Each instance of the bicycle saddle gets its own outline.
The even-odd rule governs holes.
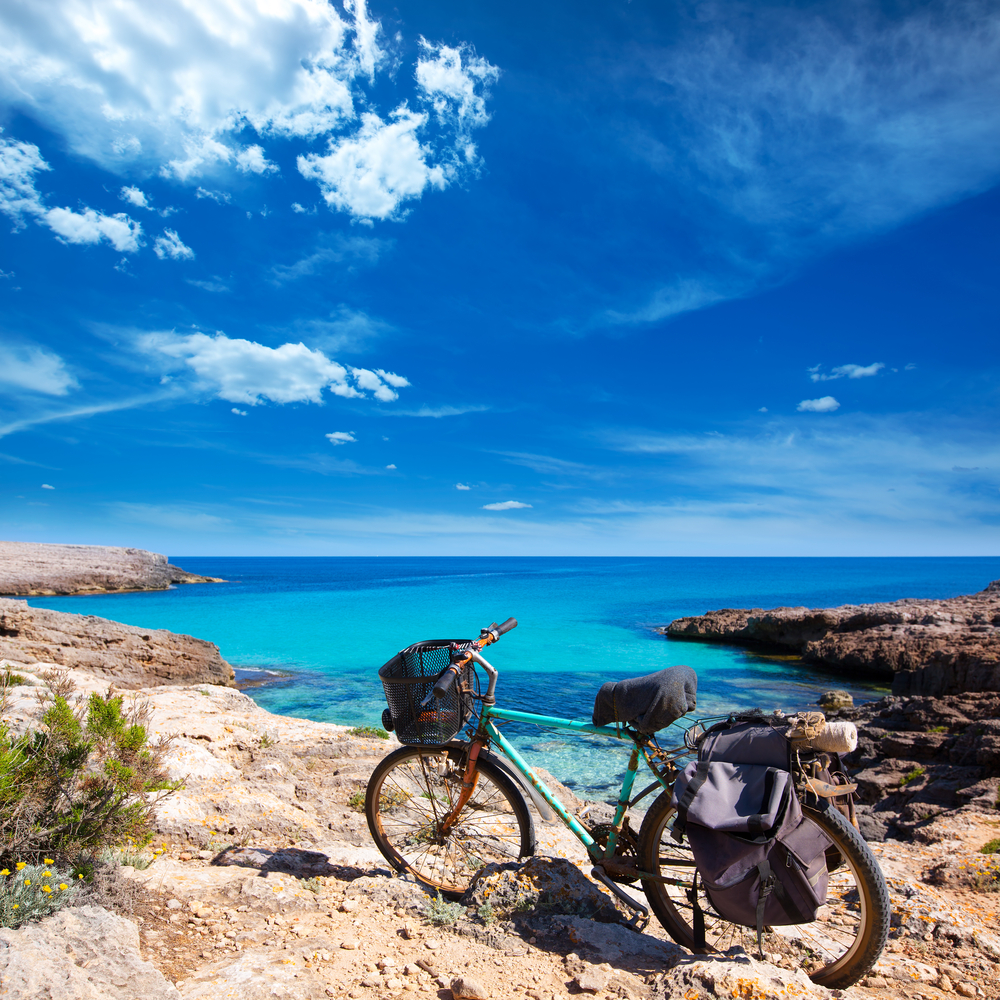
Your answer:
[[[650,674],[615,682],[606,682],[600,689],[596,697],[593,713],[593,724],[632,723],[639,733],[651,734],[667,726],[696,707],[697,676],[693,669],[684,665],[678,665]]]

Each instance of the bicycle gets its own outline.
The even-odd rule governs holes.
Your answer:
[[[535,826],[525,795],[545,814],[548,806],[584,846],[594,866],[590,873],[635,914],[631,923],[639,929],[649,920],[649,910],[622,887],[639,885],[660,924],[677,943],[701,954],[742,944],[749,953],[757,942],[754,929],[722,920],[700,882],[691,849],[673,837],[676,812],[671,796],[674,780],[696,751],[692,738],[668,748],[624,722],[606,726],[496,707],[497,672],[481,652],[517,624],[513,618],[482,630],[478,640],[427,640],[401,651],[379,670],[389,704],[382,721],[405,745],[386,756],[374,770],[367,787],[365,810],[373,841],[391,866],[451,899],[459,898],[484,866],[518,861],[535,853]],[[766,929],[764,950],[803,966],[813,981],[830,989],[852,986],[874,966],[887,939],[890,911],[887,888],[878,863],[862,837],[827,798],[802,808],[833,842],[827,852],[828,900],[814,923]],[[606,737],[633,744],[612,822],[595,828],[573,816],[536,774],[498,727],[505,723],[527,723],[581,735]],[[657,790],[636,834],[629,826],[628,810]],[[655,779],[633,796],[640,760]],[[481,693],[476,665],[490,678],[485,694]],[[468,725],[466,739],[455,738]]]

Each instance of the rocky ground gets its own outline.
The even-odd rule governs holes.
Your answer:
[[[12,596],[35,596],[142,590],[163,590],[174,584],[225,582],[217,579],[189,573],[168,563],[165,556],[139,549],[111,547],[0,541],[0,594]]]
[[[900,696],[919,695],[934,696],[974,691],[1000,691],[1000,581],[995,581],[979,593],[942,600],[907,599],[889,603],[843,606],[830,609],[787,608],[763,609],[723,609],[696,616],[677,619],[661,630],[670,638],[727,643],[795,651],[806,661],[842,670],[892,678],[892,693]]]
[[[408,880],[394,877],[371,843],[358,800],[372,767],[394,744],[334,726],[270,715],[238,691],[210,684],[147,687],[154,731],[175,734],[167,762],[172,775],[185,778],[185,787],[158,807],[157,860],[143,870],[125,867],[124,876],[138,891],[122,905],[129,919],[96,905],[74,907],[16,931],[0,931],[0,981],[5,999],[188,1000],[348,997],[354,1000],[386,1000],[409,996],[546,1000],[577,994],[606,998],[818,998],[832,996],[797,972],[735,952],[710,958],[691,955],[670,942],[654,920],[642,934],[608,919],[609,898],[581,872],[590,869],[578,844],[563,828],[536,817],[540,857],[525,877],[530,881],[564,880],[571,898],[593,900],[589,915],[537,907],[487,921],[472,907],[441,905]],[[982,794],[943,802],[930,814],[912,810],[900,822],[869,808],[869,821],[912,838],[873,844],[891,886],[893,934],[876,970],[863,984],[835,994],[848,1000],[1000,996],[999,882],[980,848],[1000,835],[1000,815]],[[864,737],[859,767],[880,775],[886,738],[910,741],[916,759],[922,715],[908,701],[889,699],[858,722],[874,726]],[[926,760],[933,767],[940,754],[969,754],[989,771],[995,744],[964,706],[954,705],[948,733]],[[24,726],[35,705],[34,691],[52,681],[41,663],[16,668],[29,683],[11,689],[4,717]],[[928,782],[876,779],[898,800],[899,816],[944,775],[928,776]],[[80,696],[108,684],[89,671],[69,670]]]

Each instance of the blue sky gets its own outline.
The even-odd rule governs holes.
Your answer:
[[[1000,552],[997,311],[1000,203],[1000,9],[993,3],[486,2],[478,4],[301,0],[7,1],[0,14],[0,514],[3,538],[138,546],[176,554],[984,555]]]

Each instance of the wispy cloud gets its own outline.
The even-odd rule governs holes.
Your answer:
[[[1000,177],[1000,11],[990,0],[961,0],[886,10],[866,0],[824,5],[755,5],[752,18],[735,15],[732,6],[702,7],[672,48],[647,49],[641,56],[661,91],[643,82],[643,95],[652,95],[659,124],[635,124],[631,149],[674,186],[673,191],[702,222],[696,235],[701,258],[713,260],[712,272],[671,275],[644,303],[606,313],[599,319],[613,323],[655,322],[727,298],[742,296],[837,246],[883,232],[917,216],[993,186]]]
[[[336,446],[356,442],[357,439],[354,433],[350,432],[335,431],[324,435],[330,443]]]
[[[488,405],[470,404],[462,404],[458,405],[444,405],[435,407],[424,405],[414,410],[396,409],[383,411],[385,415],[439,419],[447,417],[458,416],[470,413],[483,412],[492,408]]]
[[[163,401],[177,396],[176,390],[169,389],[164,391],[136,396],[128,398],[34,415],[0,424],[0,438],[41,425],[70,420],[77,420],[99,414],[135,408]]]
[[[840,403],[832,396],[825,396],[820,398],[803,400],[799,402],[796,408],[799,412],[805,412],[828,413],[833,412],[840,407]]]
[[[0,383],[20,389],[42,394],[61,396],[78,387],[78,383],[66,368],[64,360],[58,355],[44,348],[29,345],[17,346],[0,344]]]
[[[499,511],[504,511],[516,509],[522,509],[531,508],[533,505],[517,501],[510,500],[482,505],[482,510]]]
[[[273,283],[280,284],[316,274],[331,264],[347,261],[354,265],[372,265],[377,262],[381,253],[390,246],[390,242],[378,238],[357,236],[345,237],[338,234],[326,243],[290,265],[274,265],[271,269],[271,279]]]
[[[835,367],[827,374],[820,371],[822,366],[818,365],[807,370],[812,382],[835,380],[842,378],[858,379],[877,375],[879,371],[885,368],[885,363],[876,362],[866,366],[855,364],[847,364]]]

